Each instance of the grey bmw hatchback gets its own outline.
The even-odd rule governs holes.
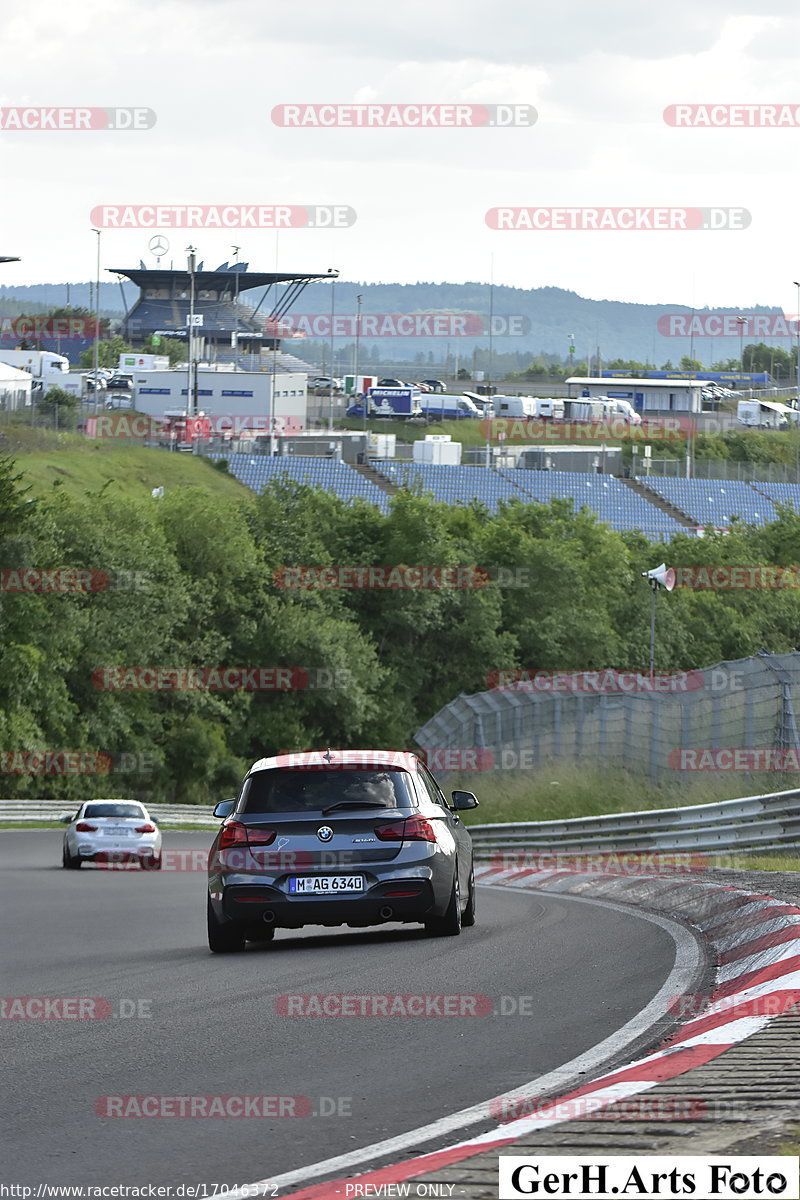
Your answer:
[[[224,820],[210,850],[208,868],[208,941],[212,953],[240,952],[247,941],[262,942],[273,939],[276,928],[298,929],[306,925],[365,927],[391,922],[422,923],[431,936],[453,936],[475,923],[475,893],[472,842],[457,813],[479,805],[472,792],[454,791],[449,802],[421,759],[412,753],[377,750],[325,750],[260,759],[248,771],[237,798],[218,803],[213,814]]]

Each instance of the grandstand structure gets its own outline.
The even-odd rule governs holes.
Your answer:
[[[122,319],[120,333],[127,342],[139,349],[154,333],[176,338],[186,338],[191,304],[196,321],[195,337],[217,362],[247,358],[246,368],[252,370],[252,358],[265,350],[278,351],[283,338],[291,336],[289,328],[282,325],[282,320],[310,282],[336,278],[338,273],[331,270],[321,273],[249,272],[247,262],[225,263],[212,270],[205,270],[202,261],[195,271],[149,268],[141,260],[138,268],[108,268],[111,273],[130,280],[141,290],[138,298]],[[242,301],[241,294],[263,288],[263,293],[255,307]],[[273,292],[271,308],[262,307]],[[280,284],[287,285],[279,297],[277,288]],[[191,300],[192,284],[195,288],[193,305]]]
[[[760,525],[778,519],[776,504],[791,505],[800,512],[800,485],[645,477],[627,480],[608,475],[528,469],[488,469],[484,467],[428,464],[373,458],[366,467],[318,456],[247,454],[216,451],[208,456],[215,460],[226,458],[230,473],[259,495],[269,483],[283,479],[326,490],[347,502],[362,499],[387,514],[392,493],[405,489],[428,495],[442,503],[468,505],[477,502],[494,515],[502,503],[545,504],[555,498],[572,500],[577,511],[585,507],[616,531],[639,531],[651,541],[667,541],[676,534],[702,535],[707,528],[727,529],[735,522]]]

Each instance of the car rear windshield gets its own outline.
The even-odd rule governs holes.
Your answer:
[[[408,808],[416,805],[413,788],[407,772],[400,769],[372,769],[325,770],[297,768],[268,770],[255,773],[245,781],[239,811],[245,813],[320,812],[336,804],[352,803],[355,810],[368,804],[384,808]]]
[[[143,818],[144,814],[142,809],[137,804],[111,803],[87,805],[83,817]]]

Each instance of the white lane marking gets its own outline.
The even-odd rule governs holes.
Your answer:
[[[397,1136],[297,1169],[244,1186],[240,1192],[230,1192],[226,1200],[234,1200],[253,1195],[253,1189],[262,1188],[267,1192],[309,1182],[322,1176],[371,1162],[375,1159],[404,1154],[425,1143],[461,1131],[466,1127],[490,1120],[490,1104],[512,1099],[521,1099],[565,1086],[579,1075],[597,1071],[599,1067],[653,1027],[669,1010],[669,1005],[676,994],[685,994],[696,978],[702,959],[698,941],[684,927],[669,919],[612,901],[558,894],[555,898],[585,904],[596,904],[657,925],[669,933],[675,943],[675,962],[666,981],[645,1008],[614,1033],[581,1055],[550,1072],[515,1089]],[[506,894],[522,890],[500,885],[496,888]],[[553,893],[542,892],[539,898],[553,898]],[[496,1129],[489,1132],[495,1140],[498,1136]]]

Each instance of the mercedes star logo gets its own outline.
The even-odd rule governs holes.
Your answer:
[[[151,252],[157,257],[162,257],[169,250],[169,243],[166,238],[160,235],[156,235],[150,239],[148,246]]]
[[[317,832],[317,837],[323,842],[329,842],[333,836],[333,829],[329,826],[326,825],[319,828]]]

